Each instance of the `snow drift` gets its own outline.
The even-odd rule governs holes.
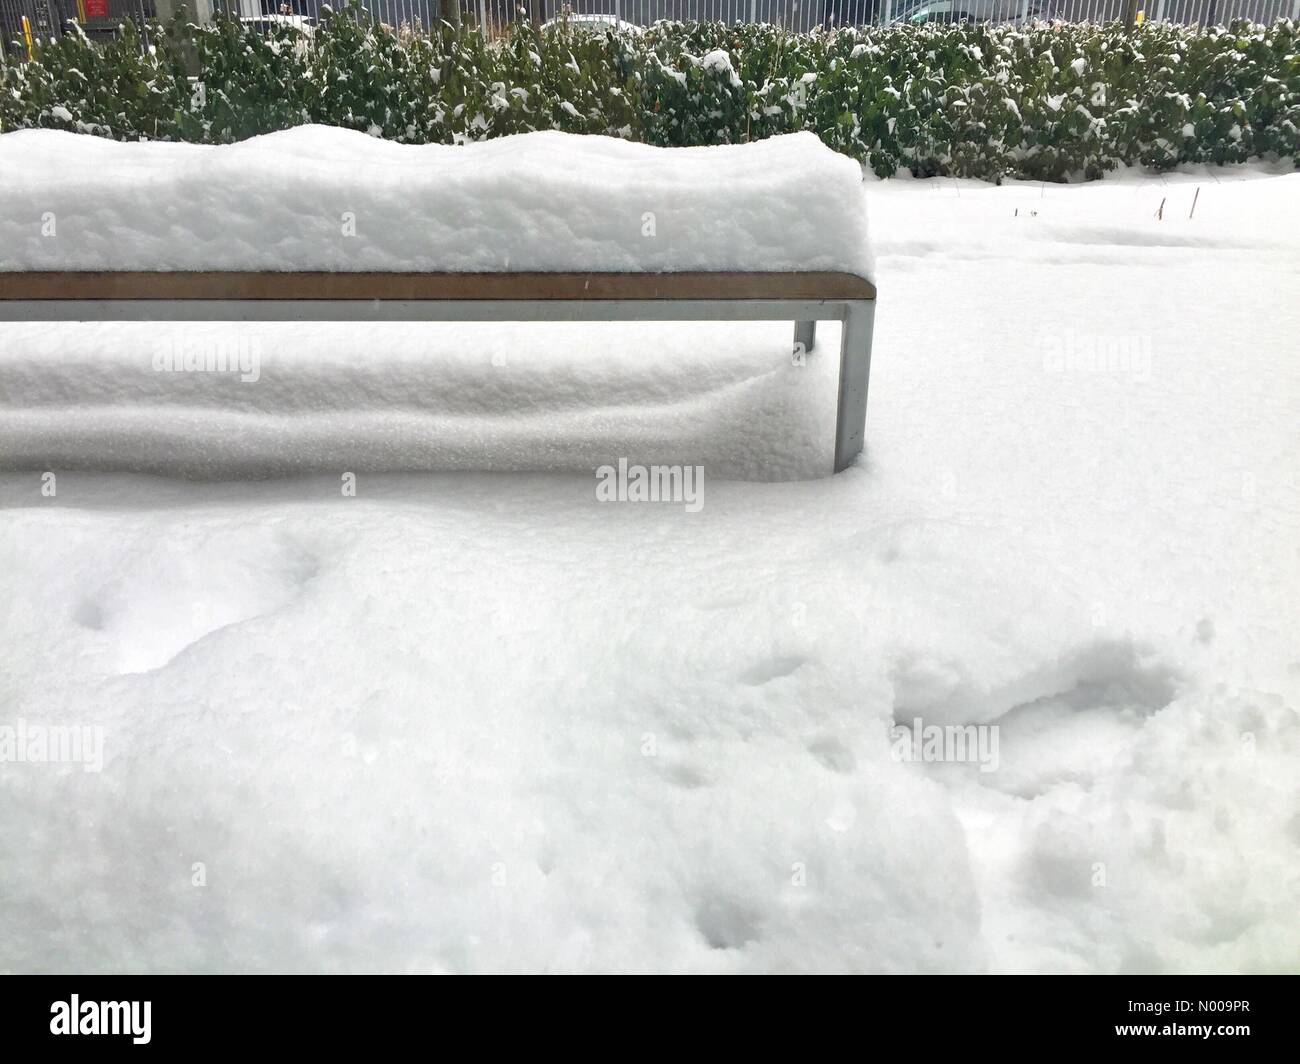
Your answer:
[[[745,145],[664,149],[612,139],[542,131],[464,146],[399,145],[334,127],[303,126],[224,146],[123,142],[51,130],[24,130],[0,136],[0,173],[5,193],[0,209],[0,271],[52,269],[101,270],[557,271],[838,270],[870,277],[871,264],[860,166],[805,131]]]
[[[808,453],[797,441],[829,431],[830,388],[808,417],[771,417],[789,391],[833,385],[833,357],[791,366],[788,325],[559,326],[548,336],[486,326],[460,335],[461,357],[421,325],[348,325],[268,335],[258,380],[148,370],[152,346],[174,327],[25,326],[0,332],[0,448],[24,447],[21,471],[0,473],[0,726],[100,728],[102,772],[73,763],[0,762],[0,969],[50,971],[1294,971],[1299,956],[1300,674],[1294,623],[1300,612],[1300,255],[1300,176],[1254,169],[1064,186],[904,180],[870,186],[890,298],[878,317],[867,450],[850,471],[815,481],[755,484],[713,478],[722,461]],[[317,478],[200,484],[63,470],[150,440],[233,464],[253,426],[299,456],[291,435],[334,424],[327,460],[390,442],[412,455],[417,434],[381,424],[384,401],[487,441],[504,426],[507,392],[531,418],[512,447],[642,451],[640,417],[662,402],[666,432],[748,420],[746,441],[710,444],[703,508],[598,501],[592,474],[360,474],[354,497],[341,493],[342,465]],[[999,766],[895,760],[890,729],[924,723],[999,727]],[[435,397],[412,367],[432,347],[447,376]],[[579,390],[579,361],[600,381]]]
[[[79,469],[122,470],[211,479],[298,474],[346,469],[358,472],[440,470],[591,470],[623,455],[635,462],[708,463],[709,477],[762,480],[822,477],[831,472],[837,373],[837,323],[825,323],[817,348],[804,366],[790,365],[791,323],[661,323],[125,323],[10,323],[0,337],[0,469]]]

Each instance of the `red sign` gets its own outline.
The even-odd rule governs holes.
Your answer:
[[[85,17],[88,19],[95,18],[107,18],[109,15],[108,4],[108,0],[83,0],[84,4]]]

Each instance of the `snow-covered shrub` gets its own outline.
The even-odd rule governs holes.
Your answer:
[[[287,26],[267,32],[225,18],[201,27],[178,20],[151,33],[152,48],[144,49],[128,23],[108,46],[93,45],[78,33],[37,47],[36,59],[0,70],[0,129],[37,126],[76,129],[114,137],[226,142],[305,122],[327,122],[403,142],[452,142],[543,129],[618,136],[663,145],[736,143],[806,128],[885,177],[905,168],[915,174],[1058,180],[1091,178],[1126,163],[1163,169],[1187,162],[1235,162],[1258,156],[1300,159],[1300,25],[1284,18],[1268,28],[1243,21],[1205,31],[1159,23],[1129,31],[1120,25],[1039,24],[1021,28],[969,24],[854,28],[797,35],[771,25],[660,21],[643,33],[554,31],[536,35],[524,21],[490,42],[469,27],[436,26],[427,34],[381,26],[357,6],[324,15],[311,36]],[[185,79],[187,62],[197,62],[198,85]]]
[[[202,139],[202,130],[187,127],[180,116],[189,106],[191,94],[179,50],[163,40],[155,48],[143,49],[133,24],[127,21],[118,36],[103,46],[92,45],[74,22],[68,35],[37,44],[38,62],[0,66],[0,130],[29,126],[65,129],[127,139],[169,139],[185,133],[184,139]]]
[[[312,120],[306,101],[311,97],[312,75],[320,69],[310,62],[310,52],[301,33],[289,24],[277,24],[258,32],[235,20],[224,18],[193,36],[199,62],[201,89],[196,85],[181,136],[219,143],[233,141]],[[334,38],[326,35],[321,41],[327,48]],[[343,85],[330,86],[342,95]]]

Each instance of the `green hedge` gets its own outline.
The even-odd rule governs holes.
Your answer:
[[[1300,161],[1300,24],[1284,19],[1267,28],[1245,22],[1206,30],[1163,24],[1141,26],[1052,24],[1023,28],[976,25],[866,28],[793,35],[774,26],[660,22],[641,34],[556,31],[537,36],[525,23],[492,43],[470,28],[438,27],[428,36],[397,33],[354,10],[326,15],[309,39],[284,26],[267,36],[228,19],[200,28],[178,19],[166,30],[153,26],[150,49],[142,49],[129,23],[109,46],[92,45],[77,33],[38,47],[34,62],[9,66],[0,76],[0,128],[41,127],[75,129],[118,138],[227,142],[309,121],[340,125],[406,143],[457,142],[544,128],[612,135],[663,145],[734,143],[805,128],[885,177],[905,168],[915,174],[1058,180],[1096,177],[1117,165],[1131,163],[1162,169],[1189,162],[1229,163],[1260,156]],[[196,57],[202,89],[191,87],[185,69]]]

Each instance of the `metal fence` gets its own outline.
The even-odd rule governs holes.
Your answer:
[[[462,19],[492,29],[520,20],[529,20],[534,5],[543,23],[566,13],[581,17],[599,15],[644,27],[659,19],[770,23],[801,32],[823,27],[875,24],[893,21],[956,21],[962,19],[1012,23],[1035,18],[1057,18],[1073,22],[1102,22],[1125,18],[1129,0],[461,0]],[[1300,0],[1139,0],[1139,10],[1144,20],[1210,25],[1242,17],[1266,24],[1282,17],[1300,18]],[[439,0],[369,0],[363,5],[382,22],[393,27],[421,25],[426,27],[439,17]],[[207,0],[245,19],[280,13],[317,18],[323,0]]]
[[[8,50],[10,54],[25,52],[28,33],[34,41],[47,40],[64,35],[69,22],[76,21],[91,39],[111,37],[125,19],[142,26],[156,14],[154,0],[0,0],[0,58]]]
[[[804,32],[819,27],[877,24],[894,21],[934,22],[967,20],[1012,23],[1038,18],[1056,18],[1073,22],[1099,22],[1123,19],[1127,14],[1128,0],[801,0],[566,0],[562,3],[549,0],[545,11],[548,17],[565,8],[578,15],[609,15],[644,27],[657,19],[697,19],[730,22],[766,22]],[[1241,18],[1267,23],[1282,17],[1300,18],[1300,0],[1141,0],[1138,7],[1144,20],[1165,20],[1185,24],[1215,24]],[[488,21],[498,23],[519,17],[511,0],[475,0],[473,18],[485,14]]]
[[[1073,22],[1100,22],[1126,18],[1129,0],[459,0],[463,21],[497,35],[515,21],[532,19],[532,5],[543,22],[569,14],[581,18],[597,15],[643,27],[659,19],[770,23],[801,32],[817,28],[897,22],[937,22],[967,19],[1014,24],[1034,18],[1055,18]],[[28,31],[37,40],[60,35],[70,20],[78,21],[90,38],[111,36],[124,19],[141,25],[155,14],[165,16],[178,7],[183,0],[0,0],[0,56],[6,46],[21,56]],[[1300,20],[1300,0],[1139,0],[1139,17],[1146,21],[1168,21],[1191,25],[1214,25],[1242,17],[1266,24],[1284,16]],[[317,20],[325,0],[184,0],[187,10],[200,21],[207,21],[216,9],[265,27],[285,16],[308,23]],[[440,16],[439,0],[366,0],[364,7],[381,22],[393,28],[426,29]]]

